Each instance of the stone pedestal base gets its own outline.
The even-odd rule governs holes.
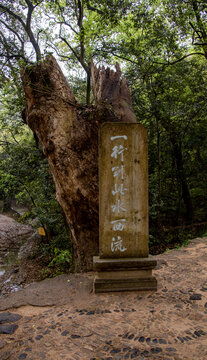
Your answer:
[[[98,255],[93,258],[94,267],[94,271],[96,271],[96,274],[94,282],[94,289],[95,293],[105,292],[122,291],[130,291],[153,290],[157,291],[157,282],[156,278],[152,276],[152,270],[157,264],[156,260],[149,258],[137,258],[115,259],[101,259]]]

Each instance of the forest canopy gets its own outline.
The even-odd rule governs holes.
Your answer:
[[[3,208],[9,207],[12,200],[26,203],[31,212],[27,216],[38,217],[38,225],[44,225],[48,235],[48,242],[54,241],[52,251],[69,249],[69,237],[65,224],[65,216],[55,199],[55,189],[50,170],[37,138],[28,127],[24,116],[25,98],[22,82],[22,73],[35,64],[39,64],[52,54],[58,61],[80,106],[89,111],[94,104],[94,94],[92,90],[91,61],[97,66],[105,65],[111,68],[118,62],[122,71],[122,77],[126,76],[132,96],[133,108],[138,122],[143,124],[148,128],[149,148],[150,239],[152,251],[159,252],[169,246],[177,244],[194,232],[205,233],[207,204],[207,191],[205,175],[207,168],[207,4],[204,0],[138,0],[134,1],[122,0],[103,0],[99,1],[87,0],[2,0],[0,6],[0,130],[0,198]],[[61,237],[61,225],[64,230]]]

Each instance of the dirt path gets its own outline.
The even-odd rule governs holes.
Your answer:
[[[159,256],[158,266],[154,273],[158,280],[158,291],[154,293],[120,293],[97,295],[92,293],[93,274],[73,275],[64,275],[38,283],[34,283],[22,290],[0,299],[0,323],[3,316],[4,325],[0,325],[0,332],[3,326],[11,334],[2,334],[0,342],[0,359],[22,359],[38,360],[43,359],[49,360],[108,359],[128,359],[197,360],[207,360],[207,238],[199,238],[192,241],[190,245],[179,250],[173,250],[168,253]],[[11,314],[19,314],[22,318],[12,321]]]

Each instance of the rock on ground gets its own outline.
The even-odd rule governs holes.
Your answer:
[[[18,242],[18,238],[21,238],[30,234],[34,231],[31,226],[27,225],[20,224],[15,220],[9,217],[4,215],[0,215],[0,251],[7,250],[11,247],[16,247]]]
[[[19,223],[11,217],[4,215],[0,215],[0,297],[10,292],[16,291],[26,283],[36,280],[41,276],[40,269],[41,271],[41,264],[40,259],[35,259],[34,255],[38,253],[39,244],[41,240],[39,235],[31,226]]]

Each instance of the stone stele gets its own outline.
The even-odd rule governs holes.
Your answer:
[[[99,140],[99,181],[100,185],[99,214],[99,256],[94,256],[94,269],[96,273],[94,284],[94,289],[96,293],[100,292],[117,291],[142,290],[157,290],[157,281],[152,275],[152,270],[156,265],[156,260],[149,258],[149,250],[148,245],[149,241],[148,230],[148,166],[147,133],[146,129],[141,124],[117,123],[104,123],[100,129]]]

